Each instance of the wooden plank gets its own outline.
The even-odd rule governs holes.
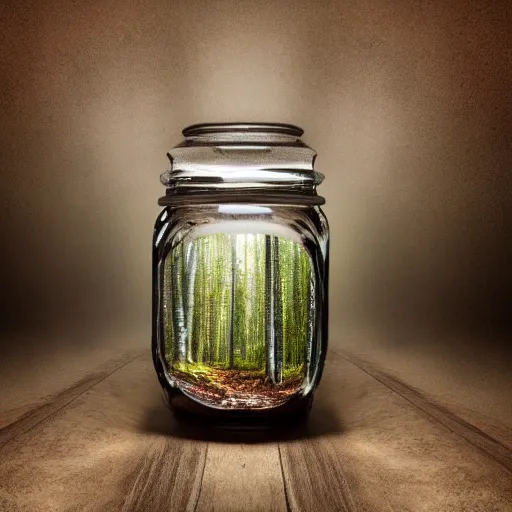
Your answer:
[[[335,349],[330,355],[307,429],[290,432],[276,443],[267,436],[225,433],[207,438],[187,428],[179,428],[160,398],[160,391],[149,356],[140,357],[99,380],[93,376],[56,400],[51,409],[36,411],[37,421],[29,417],[0,450],[0,511],[151,511],[157,510],[198,511],[390,511],[506,511],[512,509],[511,474],[494,451],[484,450],[465,435],[468,426],[449,415],[450,425],[443,421],[445,410],[424,397],[409,393],[406,383],[389,382],[366,365],[364,371],[336,353]],[[470,429],[472,436],[481,434]]]
[[[347,481],[343,466],[333,446],[326,439],[318,438],[314,438],[307,440],[301,440],[290,442],[281,446],[284,473],[286,482],[289,502],[292,511],[299,510],[313,511],[317,510],[328,511],[332,510],[341,511],[349,511],[356,510],[351,488]]]
[[[209,443],[204,474],[197,512],[236,512],[240,511],[269,512],[286,512],[287,508],[277,443],[251,444]]]
[[[434,419],[484,452],[507,469],[512,472],[512,449],[455,414],[446,407],[433,401],[430,397],[409,386],[400,379],[375,367],[368,362],[346,352],[340,351],[340,355],[373,377],[384,385],[398,394],[418,409]]]
[[[313,410],[311,424],[302,439],[280,443],[288,501],[292,511],[341,510],[362,510],[371,511],[394,510],[473,511],[512,510],[512,497],[511,474],[506,468],[434,419],[351,363],[331,352]],[[331,426],[327,429],[322,427],[324,420]]]
[[[139,447],[139,456],[132,459],[132,470],[125,480],[125,487],[129,490],[121,508],[122,512],[136,512],[170,510],[195,511],[201,482],[205,451],[200,443],[192,443],[188,441],[184,441],[177,444],[175,440],[163,437],[159,437],[150,443],[145,443]]]
[[[9,510],[38,512],[73,510],[79,511],[134,510],[194,510],[197,501],[205,459],[206,442],[181,439],[173,435],[177,430],[173,418],[162,402],[159,388],[150,357],[146,355],[131,362],[96,385],[64,407],[10,441],[0,450],[0,510]]]
[[[119,369],[146,353],[147,349],[143,351],[129,352],[114,360],[106,363],[99,367],[95,372],[88,375],[72,385],[53,396],[47,398],[42,405],[33,408],[27,411],[10,423],[0,429],[0,448],[18,436],[30,430],[37,425],[68,405],[77,398]]]

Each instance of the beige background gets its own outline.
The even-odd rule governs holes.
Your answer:
[[[332,229],[331,340],[372,358],[433,393],[451,393],[457,402],[508,422],[506,402],[510,396],[509,336],[512,283],[511,218],[511,2],[385,1],[253,1],[57,2],[2,2],[1,57],[1,150],[2,320],[6,385],[12,388],[8,405],[27,399],[20,381],[27,371],[39,386],[50,386],[56,368],[91,366],[121,347],[149,345],[151,248],[152,225],[158,210],[156,199],[163,191],[158,175],[167,167],[165,152],[181,139],[181,128],[204,121],[278,121],[298,124],[305,129],[305,141],[318,151],[317,168],[327,176],[322,191]],[[483,384],[474,385],[479,373]]]

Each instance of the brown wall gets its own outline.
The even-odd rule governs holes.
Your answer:
[[[57,2],[2,2],[0,124],[3,262],[1,266],[3,325],[34,327],[75,321],[98,324],[105,322],[149,323],[150,293],[150,244],[157,197],[163,191],[157,178],[166,167],[165,151],[180,140],[181,127],[200,121],[257,120],[292,122],[305,128],[305,140],[319,152],[318,169],[328,176],[322,190],[327,199],[332,231],[332,324],[413,324],[459,328],[506,325],[510,320],[507,297],[512,292],[511,215],[511,8],[509,2],[385,1],[211,1]]]

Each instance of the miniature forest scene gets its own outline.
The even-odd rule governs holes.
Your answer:
[[[307,369],[314,323],[314,283],[310,256],[299,243],[280,237],[263,234],[217,233],[198,237],[178,245],[170,251],[165,260],[163,279],[163,312],[165,355],[169,373],[183,391],[200,401],[209,405],[225,408],[264,408],[279,405],[301,390],[307,382]]]

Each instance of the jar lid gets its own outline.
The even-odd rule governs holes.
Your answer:
[[[299,197],[301,203],[317,204],[325,200],[316,195],[316,188],[323,180],[324,176],[314,170],[316,152],[300,139],[304,132],[299,126],[282,123],[201,123],[186,127],[182,133],[186,139],[173,148],[168,154],[171,165],[169,169],[161,175],[161,181],[167,188],[165,203],[176,203],[199,202],[208,198],[215,202],[215,195],[232,196],[233,201],[241,200],[245,201],[257,191],[259,195],[264,194],[272,196],[268,199],[284,201],[284,196],[294,196],[291,200],[296,201]]]
[[[199,135],[215,133],[237,132],[248,133],[277,133],[299,137],[303,135],[304,130],[296,125],[281,123],[201,123],[186,127],[182,132],[185,137],[189,137]]]

